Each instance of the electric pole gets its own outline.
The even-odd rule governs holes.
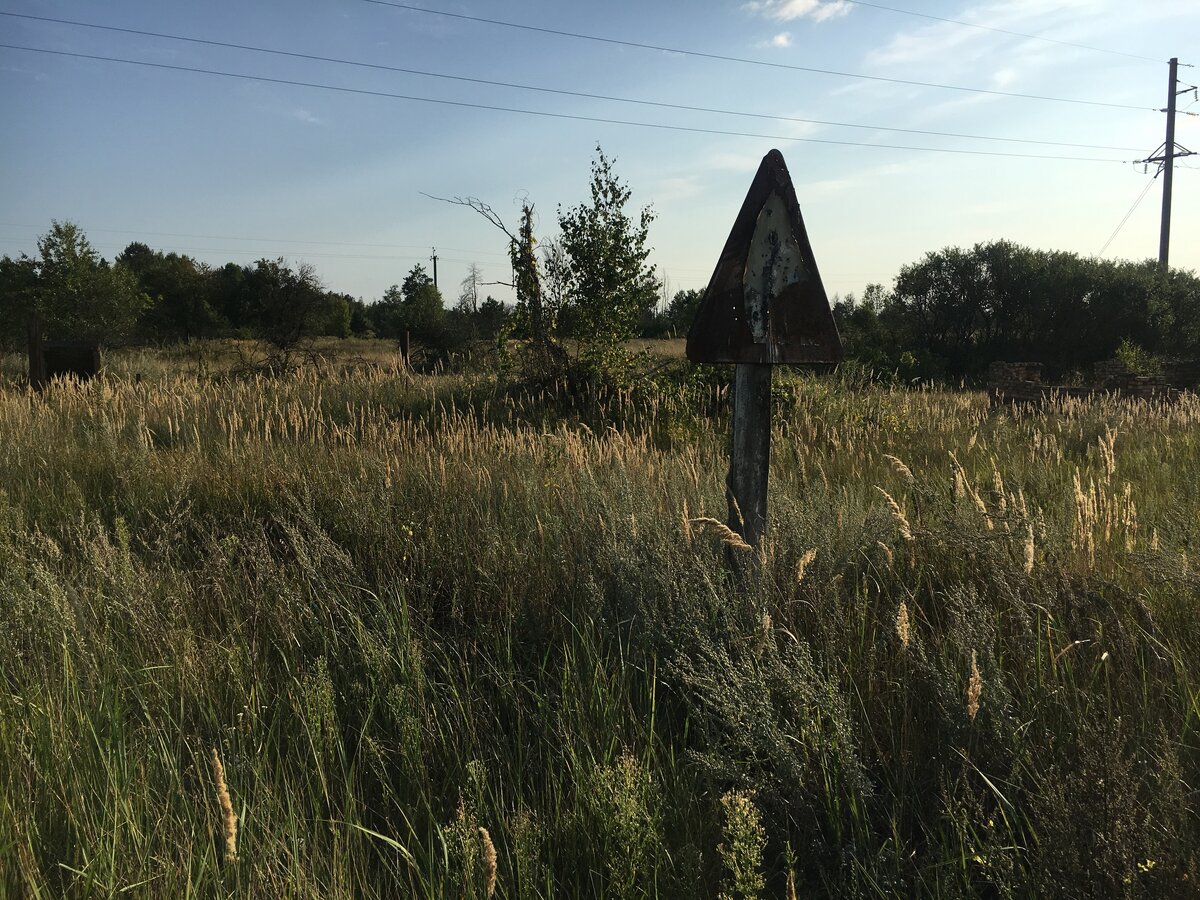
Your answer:
[[[1178,71],[1179,63],[1177,58],[1171,58],[1169,64],[1168,105],[1161,111],[1167,114],[1165,143],[1160,148],[1160,152],[1142,161],[1146,163],[1159,163],[1163,179],[1162,209],[1160,233],[1159,264],[1165,272],[1169,266],[1169,255],[1174,159],[1194,155],[1194,153],[1176,144],[1175,139],[1176,98],[1181,94],[1196,90],[1195,86],[1187,85],[1181,91],[1178,80]]]
[[[436,252],[436,247],[431,248],[431,258],[433,269],[433,280],[436,289],[438,285],[437,263],[439,258]]]

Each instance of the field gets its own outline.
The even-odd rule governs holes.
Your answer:
[[[1200,897],[1200,578],[1200,399],[1158,406],[1106,398],[1036,410],[990,409],[984,393],[882,386],[780,372],[777,380],[769,539],[759,552],[738,549],[706,517],[723,520],[729,398],[719,382],[669,361],[656,384],[576,407],[503,390],[485,376],[413,377],[397,369],[387,347],[362,345],[323,365],[276,378],[234,377],[214,353],[137,351],[115,358],[101,380],[31,394],[19,385],[19,357],[0,362],[0,892],[9,897],[718,897]]]

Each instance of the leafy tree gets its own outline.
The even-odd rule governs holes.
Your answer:
[[[144,313],[141,322],[141,330],[151,337],[184,340],[212,335],[224,325],[222,318],[210,304],[213,283],[206,268],[185,255],[158,252],[139,242],[133,242],[117,258],[117,262],[135,275],[141,289],[150,299],[151,303]]]
[[[215,312],[239,334],[250,327],[250,297],[249,276],[253,269],[230,262],[208,274],[210,303]]]
[[[692,324],[705,292],[699,289],[678,290],[668,304],[665,315],[669,328],[679,335],[686,335]]]
[[[407,333],[413,340],[429,345],[439,344],[444,336],[446,311],[443,305],[442,296],[422,266],[418,264],[409,271],[402,285],[392,285],[384,293],[381,299],[368,308],[374,332],[379,336],[398,341]]]
[[[510,317],[510,310],[500,301],[489,295],[482,302],[475,317],[478,332],[483,338],[493,339],[497,337],[505,327]]]
[[[1038,251],[1002,240],[969,248],[946,248],[900,270],[894,291],[878,318],[892,345],[891,353],[910,352],[918,374],[978,378],[993,359],[1032,360],[1044,363],[1051,375],[1084,367],[1112,356],[1125,340],[1152,354],[1171,353],[1193,357],[1200,351],[1200,282],[1193,273],[1175,270],[1163,274],[1155,262],[1114,262],[1082,258],[1073,253]]]
[[[635,334],[640,318],[656,304],[659,287],[654,266],[648,264],[648,231],[655,214],[645,206],[634,219],[624,210],[633,192],[618,179],[611,161],[598,145],[591,167],[591,201],[566,211],[559,209],[559,242],[566,262],[561,274],[565,282],[571,323],[571,336],[579,340],[584,361],[593,366],[604,366],[604,359]]]
[[[446,312],[441,293],[419,263],[407,275],[402,285],[403,302],[401,306],[402,322],[405,329],[409,331],[414,339],[428,344],[437,343],[444,325]]]
[[[896,343],[895,338],[889,332],[882,314],[892,300],[881,284],[871,284],[864,290],[863,297],[856,299],[852,293],[841,299],[835,298],[832,307],[833,314],[846,356],[857,361],[869,370],[881,372],[897,368],[897,361],[892,352]]]
[[[122,265],[110,266],[92,247],[80,228],[73,223],[53,221],[50,231],[38,241],[40,258],[35,264],[37,276],[33,292],[33,305],[45,321],[47,334],[57,338],[94,340],[111,343],[123,340],[130,334],[142,313],[149,304],[149,298],[140,291],[134,274]]]
[[[0,259],[0,346],[15,348],[24,345],[30,315],[35,305],[38,273],[36,261],[23,254],[14,260],[6,255]]]
[[[303,340],[319,333],[328,320],[330,312],[328,297],[311,266],[303,263],[294,271],[281,258],[274,260],[260,259],[247,274],[246,285],[248,293],[247,318],[257,335],[273,347],[271,366],[275,368],[288,366],[291,355]]]
[[[404,321],[402,308],[403,300],[403,294],[399,286],[395,284],[386,289],[380,300],[370,305],[369,313],[373,329],[377,336],[393,340],[399,340],[404,334]]]
[[[353,305],[356,301],[349,295],[330,292],[325,295],[328,308],[326,318],[321,329],[321,334],[332,337],[347,338],[352,334]]]
[[[365,337],[374,335],[374,326],[370,314],[369,308],[361,299],[347,297],[350,313],[350,331],[352,335]]]

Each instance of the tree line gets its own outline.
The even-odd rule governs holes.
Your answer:
[[[618,178],[611,159],[598,146],[591,165],[590,200],[557,212],[558,234],[542,242],[534,235],[534,205],[524,202],[518,226],[511,229],[489,205],[475,198],[453,199],[498,227],[508,243],[516,302],[512,307],[481,293],[480,272],[473,264],[452,307],[420,264],[371,303],[325,288],[309,265],[290,266],[283,259],[261,259],[251,265],[208,266],[185,255],[154,250],[140,241],[129,244],[111,263],[100,257],[77,225],[56,221],[38,243],[38,257],[0,258],[0,344],[20,347],[30,315],[37,311],[50,338],[159,343],[225,336],[261,339],[283,349],[315,336],[402,338],[443,354],[482,341],[494,342],[502,360],[535,377],[572,380],[614,373],[629,359],[623,343],[633,337],[685,336],[703,296],[702,290],[677,291],[669,299],[648,254],[652,208],[630,211],[631,189]],[[1200,357],[1200,280],[1190,270],[1163,270],[1154,262],[1113,262],[999,241],[931,252],[900,270],[891,289],[873,283],[859,296],[832,297],[833,313],[850,362],[874,376],[978,381],[993,360],[1042,362],[1051,376],[1078,371],[1130,348],[1145,357]]]
[[[406,333],[415,341],[437,346],[497,335],[509,312],[497,299],[463,295],[455,308],[447,309],[441,293],[421,265],[414,266],[400,284],[393,284],[373,303],[325,288],[310,265],[291,266],[282,259],[261,259],[250,265],[209,266],[183,254],[155,250],[140,242],[130,243],[111,263],[100,256],[76,223],[55,221],[38,242],[38,255],[0,258],[0,341],[9,348],[21,346],[31,314],[38,312],[51,339],[95,340],[108,345],[127,343],[165,343],[228,336],[261,339],[280,347],[293,346],[304,338],[365,336],[398,339]]]
[[[1193,272],[1179,269],[1162,270],[1156,261],[1107,261],[1066,252],[1036,250],[1004,240],[927,253],[921,260],[903,267],[889,290],[878,284],[868,286],[861,297],[834,298],[833,311],[848,357],[875,372],[893,372],[905,377],[978,381],[995,360],[1041,362],[1054,377],[1078,372],[1131,348],[1146,356],[1191,359],[1200,356],[1200,280]]]

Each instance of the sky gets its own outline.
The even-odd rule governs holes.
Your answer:
[[[0,35],[0,43],[56,53],[0,47],[0,255],[36,254],[36,240],[56,219],[76,222],[109,260],[132,240],[216,265],[278,257],[312,264],[326,286],[373,302],[436,249],[441,292],[453,304],[470,263],[479,264],[485,283],[510,280],[506,237],[475,212],[431,198],[473,197],[489,204],[514,232],[523,200],[535,204],[540,239],[554,237],[558,213],[588,199],[590,161],[599,145],[631,190],[631,208],[652,205],[651,259],[669,292],[706,285],[761,157],[776,147],[787,161],[819,269],[829,295],[859,294],[869,282],[890,285],[901,268],[940,248],[1004,239],[1041,249],[1137,260],[1157,257],[1162,179],[1134,161],[1153,155],[1164,139],[1169,57],[1200,65],[1200,4],[1192,0],[881,0],[712,0],[582,3],[541,0],[415,0],[404,8],[377,0],[208,0],[198,3],[139,0],[0,0]],[[1200,270],[1200,154],[1175,165],[1171,264]],[[1200,152],[1200,105],[1191,93],[1179,98],[1176,142]],[[44,21],[54,19],[190,38],[192,42]],[[1200,69],[1180,66],[1180,82],[1200,85]],[[512,291],[496,283],[484,289],[506,301]],[[60,54],[137,60],[150,66]]]

